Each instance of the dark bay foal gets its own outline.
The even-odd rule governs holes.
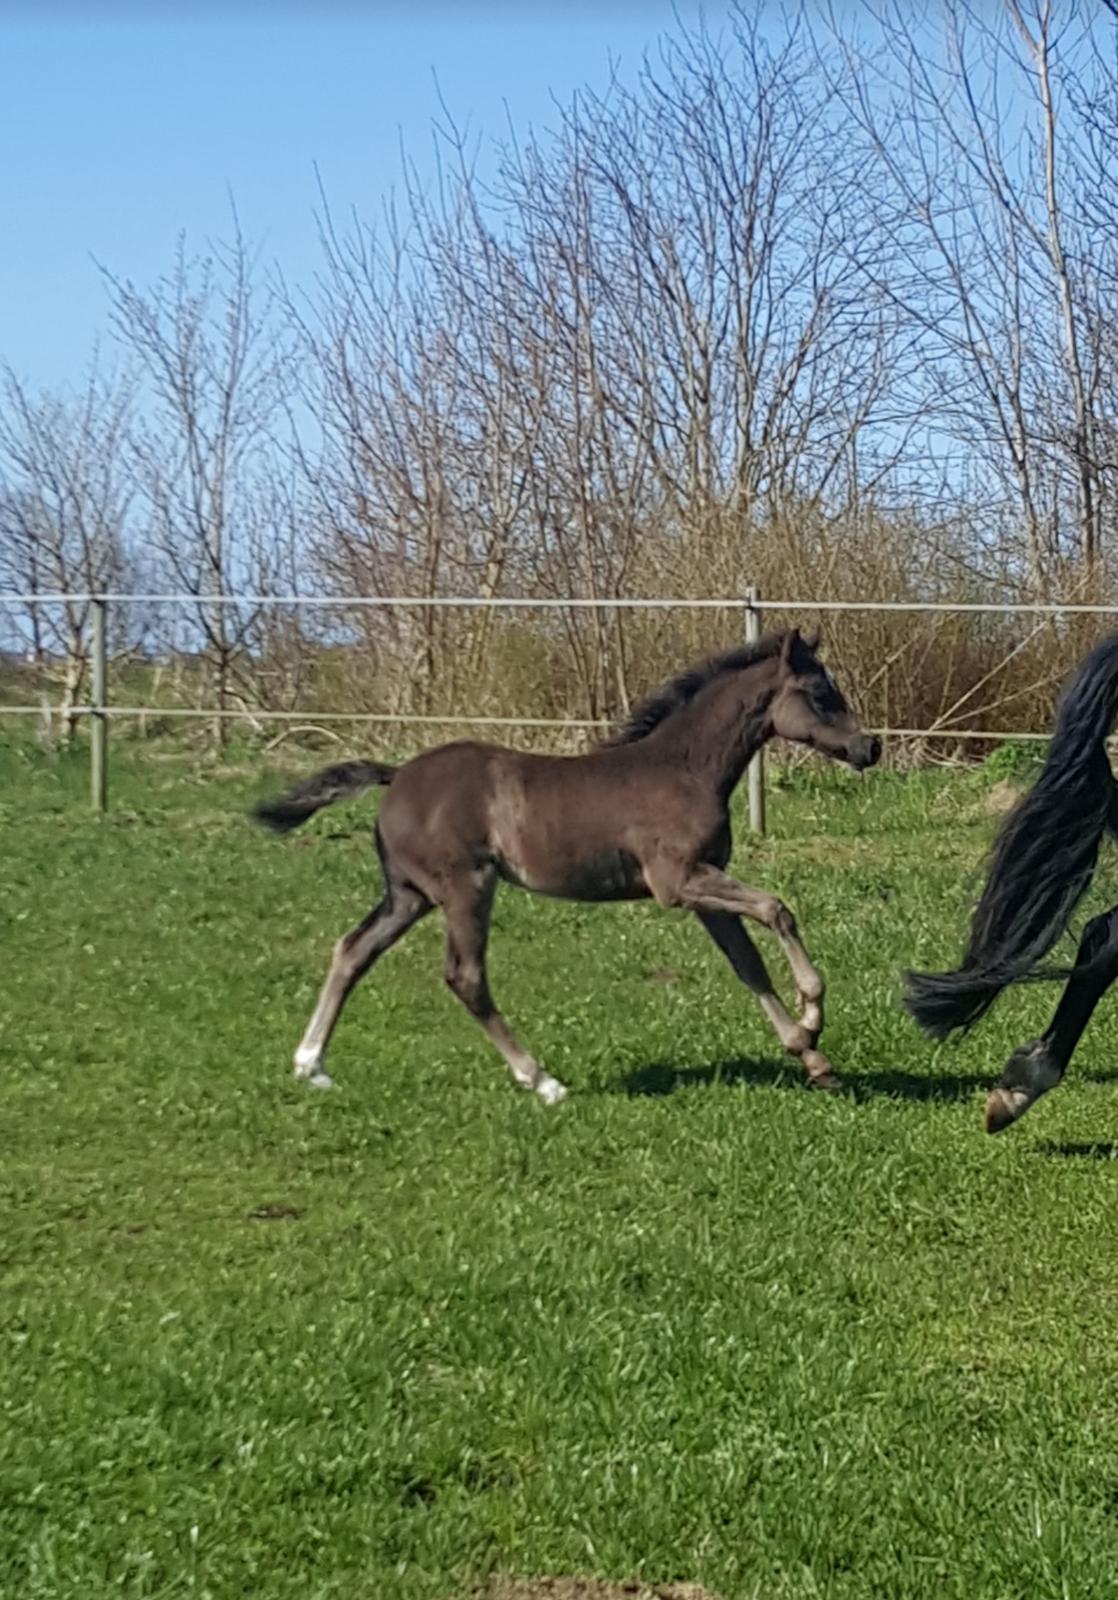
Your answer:
[[[743,982],[754,992],[784,1047],[801,1060],[812,1084],[837,1088],[837,1076],[817,1045],[823,1022],[824,982],[808,956],[790,911],[772,894],[745,886],[724,872],[731,853],[729,800],[752,755],[775,735],[806,744],[861,771],[879,760],[881,741],[862,732],[839,689],[816,655],[818,640],[790,630],[720,656],[675,678],[643,703],[613,740],[581,756],[556,758],[473,742],[455,742],[428,751],[397,769],[374,761],[330,766],[278,799],[258,806],[257,820],[279,833],[295,828],[322,807],[373,786],[389,786],[374,831],[384,877],[384,897],[364,921],[338,941],[320,997],[295,1056],[295,1075],[319,1087],[331,1086],[324,1065],[326,1047],[350,990],[379,957],[436,906],[447,922],[445,980],[504,1057],[517,1083],[553,1105],[567,1092],[518,1042],[495,1005],[487,982],[485,956],[492,900],[499,879],[540,894],[589,902],[645,899],[693,911]],[[780,1001],[760,955],[742,925],[743,916],[774,932],[786,954],[799,996],[795,1021]]]

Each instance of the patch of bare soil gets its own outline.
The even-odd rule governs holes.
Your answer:
[[[691,1584],[648,1585],[638,1582],[611,1583],[591,1578],[569,1577],[546,1577],[530,1579],[497,1578],[473,1595],[469,1600],[717,1600],[710,1592]]]

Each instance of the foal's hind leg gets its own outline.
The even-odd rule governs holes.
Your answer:
[[[557,1104],[568,1093],[563,1085],[544,1071],[537,1061],[520,1045],[494,1004],[488,985],[485,958],[490,914],[495,885],[492,873],[475,876],[469,884],[443,903],[447,927],[447,942],[445,976],[448,986],[478,1022],[507,1063],[516,1082],[523,1088],[534,1091],[546,1104]]]
[[[1118,976],[1118,906],[1090,921],[1084,931],[1074,967],[1045,1035],[1015,1050],[1004,1070],[1001,1082],[987,1097],[986,1126],[988,1132],[999,1132],[1020,1118],[1040,1096],[1062,1081],[1078,1041],[1100,999]]]
[[[739,979],[757,995],[762,1009],[786,1049],[801,1060],[811,1084],[817,1088],[836,1089],[840,1087],[840,1080],[826,1057],[814,1047],[815,1041],[808,1029],[791,1018],[776,993],[762,958],[737,917],[721,912],[698,911],[698,919],[727,958]]]
[[[317,1087],[329,1088],[333,1082],[323,1065],[326,1047],[348,995],[356,983],[378,958],[431,909],[431,902],[411,886],[390,883],[384,898],[366,918],[337,942],[330,967],[316,1006],[294,1058],[295,1076]]]

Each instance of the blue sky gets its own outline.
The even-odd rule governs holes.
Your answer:
[[[216,0],[160,4],[8,0],[0,12],[0,214],[0,357],[35,387],[79,382],[105,318],[106,299],[92,256],[119,274],[147,283],[170,265],[180,229],[195,247],[228,233],[228,189],[232,188],[246,234],[296,282],[308,282],[315,268],[315,163],[336,213],[353,206],[370,218],[398,178],[401,145],[426,162],[438,99],[433,72],[455,117],[476,133],[500,136],[510,113],[518,129],[549,124],[552,94],[563,100],[583,84],[605,85],[611,55],[627,75],[660,33],[673,27],[673,6],[665,0],[577,0],[564,4],[371,0],[365,5],[219,5]],[[707,0],[702,10],[713,27],[727,9],[726,0]],[[680,0],[679,15],[694,21],[699,5]]]

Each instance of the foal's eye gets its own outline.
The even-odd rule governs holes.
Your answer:
[[[836,714],[844,707],[837,687],[829,677],[825,677],[823,681],[814,685],[809,694],[809,701],[813,710],[820,716]]]

